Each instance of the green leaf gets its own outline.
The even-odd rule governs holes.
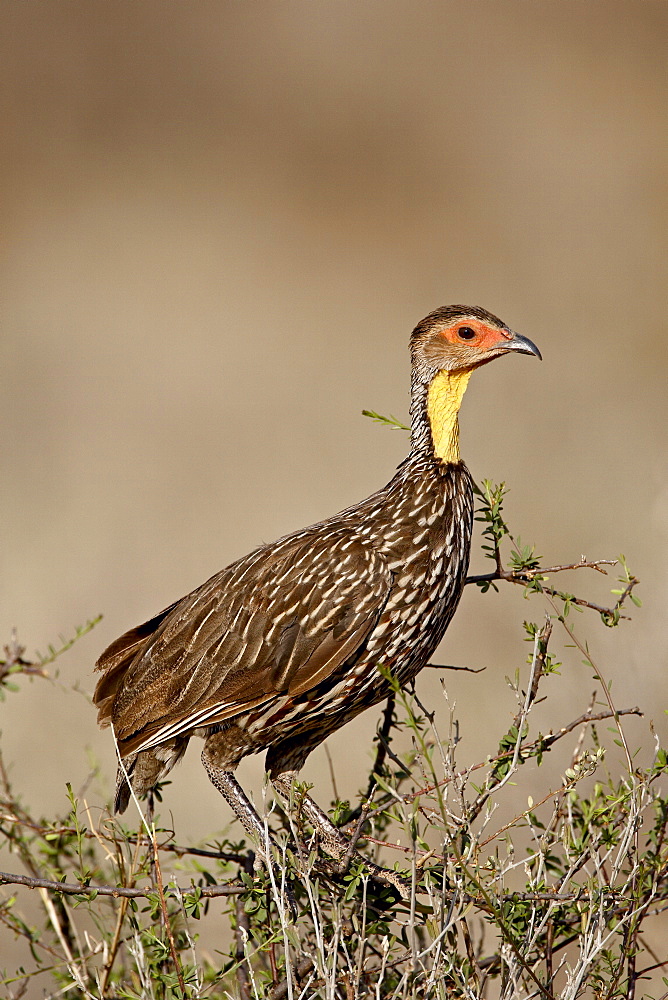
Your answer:
[[[361,414],[377,422],[395,429],[410,431],[410,427],[395,417],[391,415],[389,417],[380,414],[372,410],[363,409]]]

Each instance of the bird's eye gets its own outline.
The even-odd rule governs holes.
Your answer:
[[[470,327],[466,326],[462,326],[457,330],[458,335],[461,340],[470,341],[476,337],[476,332]]]

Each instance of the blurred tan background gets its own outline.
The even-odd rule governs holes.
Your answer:
[[[540,345],[545,362],[507,357],[473,379],[462,413],[462,451],[474,475],[509,482],[509,523],[550,562],[626,554],[646,605],[625,628],[604,634],[594,619],[577,622],[612,683],[617,705],[641,704],[665,733],[668,492],[666,406],[666,4],[653,2],[343,2],[27,3],[0,8],[1,185],[0,363],[3,402],[0,638],[6,642],[14,625],[31,654],[101,611],[105,620],[60,661],[58,683],[20,681],[23,691],[2,704],[1,729],[14,780],[43,811],[66,808],[65,781],[77,788],[88,774],[90,748],[111,788],[115,768],[110,736],[98,732],[88,695],[94,683],[91,666],[105,645],[255,545],[353,504],[386,481],[407,450],[407,437],[362,418],[362,407],[406,417],[408,393],[407,337],[415,322],[438,304],[482,304]],[[489,668],[483,676],[448,674],[447,685],[462,721],[462,761],[484,754],[515,706],[503,678],[523,664],[522,618],[541,619],[542,607],[509,587],[497,596],[467,592],[439,660]],[[194,743],[166,795],[180,842],[223,828],[230,814],[208,784]],[[377,715],[372,711],[329,741],[342,794],[353,795],[361,784]],[[549,718],[562,724],[581,713],[595,684],[571,650]],[[322,749],[305,772],[325,803],[332,793]],[[581,577],[567,583],[603,602],[614,581]],[[242,777],[258,795],[263,761],[257,757],[243,764]],[[418,682],[422,698],[440,702],[438,677],[433,672]],[[96,809],[104,802],[99,790],[87,793]]]

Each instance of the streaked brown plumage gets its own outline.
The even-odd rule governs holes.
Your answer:
[[[103,671],[94,696],[102,726],[112,723],[123,762],[137,793],[145,792],[182,757],[192,734],[205,738],[202,759],[212,781],[232,805],[249,833],[260,838],[262,826],[232,772],[246,754],[267,750],[266,768],[280,793],[288,798],[292,779],[314,747],[358,713],[388,696],[387,686],[377,667],[388,667],[405,686],[430,659],[457,607],[467,572],[473,513],[472,481],[457,449],[457,413],[470,370],[510,351],[541,355],[531,342],[511,332],[500,320],[480,308],[450,306],[434,311],[412,333],[411,451],[387,486],[352,508],[249,553],[149,621],[120,637],[102,655],[96,668]],[[129,788],[120,768],[115,807],[121,812],[127,805]],[[309,798],[310,821],[329,822]]]

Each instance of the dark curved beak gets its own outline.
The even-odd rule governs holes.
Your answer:
[[[511,339],[505,342],[501,345],[504,351],[514,351],[520,353],[528,354],[536,356],[539,360],[543,360],[541,354],[537,346],[527,338],[511,331],[508,331],[512,334]]]

